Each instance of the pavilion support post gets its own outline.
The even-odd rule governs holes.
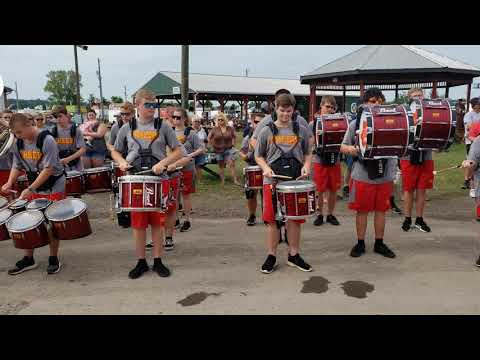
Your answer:
[[[238,105],[239,103],[240,109],[240,118],[244,117],[243,116],[244,106],[244,101],[242,100],[237,100]]]
[[[399,97],[398,94],[399,87],[397,83],[395,86],[395,102],[398,102]]]
[[[448,84],[447,85],[445,91],[445,97],[446,99],[449,98],[449,90],[450,88]]]
[[[342,111],[343,113],[346,112],[346,86],[343,86],[343,94]]]
[[[200,103],[202,107],[202,113],[206,112],[205,111],[205,105],[206,101],[204,100],[202,101],[200,101]]]
[[[244,113],[244,118],[248,120],[248,97],[244,97],[243,102],[244,100],[244,109],[245,115]]]
[[[218,100],[218,101],[220,105],[220,110],[223,114],[225,108],[225,104],[226,102],[224,98],[223,97],[219,97]]]
[[[433,81],[432,90],[432,99],[434,99],[438,97],[437,92],[437,81]]]
[[[467,91],[466,108],[466,112],[468,113],[469,111],[471,95],[471,89],[472,83],[470,83],[472,82],[468,83],[467,87]]]
[[[316,85],[311,83],[310,88],[309,108],[309,122],[312,122],[314,119],[314,115],[316,111]]]
[[[365,91],[365,84],[363,80],[361,80],[360,83],[360,97],[363,98]]]

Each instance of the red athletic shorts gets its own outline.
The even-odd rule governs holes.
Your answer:
[[[433,160],[426,160],[420,165],[412,165],[409,160],[401,160],[400,164],[402,175],[402,179],[403,191],[412,192],[416,189],[432,189],[433,185],[434,177],[433,173],[434,169],[434,164]]]
[[[358,212],[371,212],[376,211],[381,212],[385,212],[390,209],[390,198],[393,188],[393,182],[388,182],[380,184],[372,184],[351,179],[350,183],[349,208]]]
[[[179,194],[180,176],[176,176],[178,177],[171,177],[169,183],[170,189],[175,199],[176,200],[169,203],[167,212],[170,214],[176,209],[176,207],[178,200]]]
[[[336,192],[341,186],[341,169],[340,162],[332,166],[324,166],[318,163],[313,163],[313,179],[316,186],[317,192],[322,193],[328,190],[332,192]]]
[[[131,211],[131,224],[132,228],[139,229],[146,229],[149,225],[158,227],[160,226],[164,226],[165,223],[166,213],[154,212],[135,212]]]
[[[264,184],[263,187],[263,221],[270,224],[275,222],[276,202],[274,204],[272,197],[272,185]],[[305,223],[305,220],[292,220],[299,224]]]
[[[189,195],[187,194],[195,193],[194,178],[194,172],[192,171],[182,171],[183,185],[182,190],[182,194]]]
[[[59,193],[43,194],[32,194],[27,200],[32,201],[30,200],[39,199],[47,199],[54,202],[57,201],[64,199],[66,197],[64,192],[57,192]]]
[[[476,214],[477,218],[480,218],[480,203],[478,206],[477,204],[476,210]]]

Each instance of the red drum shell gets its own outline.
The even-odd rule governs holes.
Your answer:
[[[314,216],[316,211],[315,206],[315,185],[309,181],[286,181],[288,182],[283,182],[277,185],[276,189],[277,197],[282,215],[287,219],[305,219],[309,217]]]
[[[347,116],[344,114],[331,114],[327,115],[323,115],[317,118],[316,119],[316,132],[315,137],[317,150],[318,149],[323,152],[339,152],[346,132],[347,132],[349,124]]]
[[[7,228],[6,227],[6,223],[4,223],[0,225],[0,241],[4,241],[10,239],[10,235]]]
[[[52,225],[52,232],[54,236],[61,240],[69,240],[81,238],[88,236],[92,233],[91,226],[88,217],[87,211],[84,211],[83,213],[72,219],[61,221],[55,221],[49,220]]]
[[[123,211],[153,211],[164,212],[166,209],[166,203],[168,198],[169,180],[153,176],[130,175],[119,178],[119,209]]]
[[[250,166],[245,168],[244,167],[245,183],[245,188],[250,189],[262,189],[263,187],[263,172],[259,166]]]
[[[65,188],[65,191],[67,196],[71,195],[73,196],[77,195],[81,195],[85,193],[84,179],[84,175],[80,173],[76,174],[78,173],[73,174],[69,172],[67,172]]]
[[[50,238],[47,229],[44,216],[39,210],[30,210],[25,212],[22,214],[17,214],[11,217],[7,223],[7,228],[11,235],[15,248],[22,249],[33,249],[45,246],[50,243]],[[37,225],[29,226],[31,224],[25,224],[25,216],[33,219],[33,224],[37,223]],[[15,217],[22,217],[21,223],[15,225]],[[21,229],[24,224],[26,229],[26,230]],[[37,219],[34,219],[36,215]]]
[[[103,167],[99,168],[92,168],[85,171],[84,170],[85,190],[86,193],[93,193],[108,192],[112,190],[112,172],[111,168]]]
[[[9,209],[5,208],[5,209],[0,210],[0,241],[4,241],[10,239],[10,234],[6,226],[7,221],[10,219],[13,214],[13,212]]]

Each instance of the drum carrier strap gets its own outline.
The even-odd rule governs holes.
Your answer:
[[[72,123],[70,130],[70,137],[73,139],[75,150],[67,149],[63,150],[59,150],[59,155],[60,159],[62,159],[68,157],[72,155],[77,151],[78,151],[78,147],[76,147],[76,133],[77,127],[76,123]],[[56,124],[52,129],[52,133],[51,131],[52,136],[56,139],[58,138],[58,127]],[[76,166],[80,161],[80,157],[69,162],[68,165],[69,167]]]
[[[30,184],[34,182],[40,173],[39,169],[39,165],[42,160],[44,155],[42,151],[45,139],[48,135],[53,136],[48,130],[44,130],[39,133],[37,138],[36,147],[40,150],[41,156],[36,165],[37,171],[32,170],[28,163],[22,158],[21,152],[24,148],[24,143],[23,139],[17,139],[17,149],[20,155],[20,158],[26,167],[26,175]],[[35,190],[40,191],[50,191],[58,179],[65,175],[65,168],[62,174],[56,176],[52,175],[40,186]]]
[[[134,132],[137,128],[137,121],[134,117],[129,123],[131,134],[132,139],[136,142],[139,147],[139,156],[132,163],[134,168],[134,172],[138,172],[144,169],[151,169],[160,159],[154,156],[151,149],[153,144],[159,137],[163,119],[159,118],[154,118],[154,127],[156,131],[156,135],[149,144],[147,149],[143,149],[140,143],[133,135]]]

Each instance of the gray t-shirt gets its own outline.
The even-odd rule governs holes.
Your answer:
[[[186,137],[185,135],[185,130],[175,130],[176,139],[180,142],[179,143],[183,144],[185,148],[188,153],[189,154],[201,148],[203,148],[203,145],[200,139],[195,133],[192,129]]]
[[[386,166],[386,172],[384,177],[372,180],[368,178],[368,173],[364,165],[363,165],[358,161],[354,161],[351,173],[351,178],[355,180],[364,182],[372,184],[379,184],[388,182],[392,181],[395,177],[398,167],[397,163],[397,159],[393,158],[388,158]],[[355,145],[355,132],[356,122],[352,121],[349,125],[348,131],[345,134],[342,144],[351,146]]]
[[[182,170],[193,172],[195,175],[195,165],[193,157],[190,162],[186,165],[184,166]],[[181,150],[184,157],[189,155],[184,145],[180,143],[179,145],[180,145]]]
[[[17,142],[14,143],[13,148],[13,167],[20,170],[35,171],[41,171],[47,167],[53,167],[53,175],[56,176],[61,175],[64,171],[64,167],[60,162],[58,146],[53,136],[45,136],[43,147],[41,150],[36,147],[37,138],[31,143],[24,141],[24,146],[20,154],[18,150]],[[39,192],[40,193],[50,193],[65,192],[65,176],[61,176],[55,183],[51,191]]]
[[[324,163],[324,162],[321,157],[317,154],[314,154],[312,158],[312,163],[317,163],[323,165]],[[313,128],[314,122],[312,121],[308,126],[312,134],[313,134]],[[337,156],[336,161],[336,165],[340,160],[340,156]]]
[[[477,122],[480,122],[480,113],[478,113],[474,111],[470,111],[465,115],[463,121],[464,121],[465,135],[464,133],[465,140],[465,144],[470,144],[473,142],[468,138],[468,134],[467,127],[472,125]]]
[[[196,134],[199,139],[204,147],[205,147],[206,141],[208,136],[204,128],[202,126],[198,131],[194,129],[191,131]]]
[[[130,124],[121,127],[114,145],[115,150],[121,153],[125,151],[127,152],[126,161],[130,163],[134,161],[139,155],[139,143],[142,149],[147,149],[152,141],[154,141],[151,147],[152,155],[161,160],[166,157],[166,146],[173,150],[179,146],[179,142],[176,138],[174,130],[163,120],[159,132],[159,136],[155,139],[157,132],[154,126],[154,122],[153,119],[147,123],[143,123],[139,120],[136,121],[137,127],[133,132],[133,138]]]
[[[110,135],[108,143],[111,145],[114,145],[120,129],[117,121],[115,121],[110,130]]]
[[[258,139],[259,135],[263,128],[267,126],[268,124],[272,122],[272,118],[271,115],[268,115],[260,121],[257,125],[253,133],[252,138],[257,139]],[[306,128],[309,135],[307,136],[309,137],[313,136],[313,135],[309,127],[308,123],[302,116],[298,115],[297,120],[300,126],[302,126]]]
[[[254,159],[254,148],[253,150],[251,146],[249,146],[250,138],[250,136],[247,135],[247,136],[243,138],[240,151],[246,155],[247,155],[249,159],[253,159],[251,161],[247,161],[247,163],[252,165],[256,164],[255,160]]]
[[[276,147],[273,141],[273,134],[270,128],[267,125],[259,134],[255,151],[255,157],[263,157],[269,165],[274,162],[282,156],[282,151],[286,153],[293,149],[292,154],[296,159],[302,163],[304,162],[304,156],[310,154],[312,149],[309,143],[310,134],[308,128],[301,126],[299,128],[298,140],[293,130],[292,126],[285,128],[278,128],[278,133],[275,137]],[[271,184],[272,180],[264,176],[264,184]]]
[[[1,157],[0,158],[0,170],[10,170],[12,167],[13,159],[13,155],[12,148],[9,148],[11,149],[7,152]]]
[[[66,128],[57,127],[58,135],[56,139],[57,144],[59,152],[63,150],[71,150],[76,152],[79,148],[86,147],[82,131],[77,127],[76,132],[75,139],[71,138],[71,124]],[[83,170],[83,165],[80,157],[79,160],[75,166],[71,166],[67,167],[67,171],[74,170],[79,171]]]
[[[467,157],[468,160],[471,160],[476,162],[477,166],[474,172],[474,180],[476,192],[476,198],[480,200],[480,137],[477,137],[473,142],[470,149],[469,153]]]

